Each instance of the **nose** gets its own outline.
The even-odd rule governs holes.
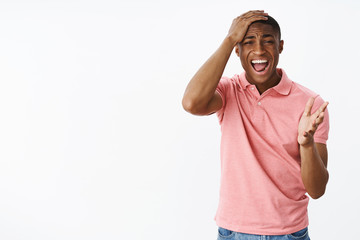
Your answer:
[[[254,48],[253,50],[255,54],[260,55],[264,53],[264,47],[262,43],[261,42],[257,42],[254,44]]]

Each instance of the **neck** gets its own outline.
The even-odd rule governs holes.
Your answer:
[[[260,94],[260,95],[266,91],[267,90],[277,85],[280,81],[282,77],[280,71],[275,70],[274,74],[267,80],[265,82],[261,83],[255,83],[257,82],[250,80],[252,79],[248,79],[249,83],[253,84],[255,85],[257,89]]]

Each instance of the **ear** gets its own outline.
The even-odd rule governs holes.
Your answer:
[[[280,54],[283,50],[284,41],[282,40],[281,39],[279,46],[279,52]]]
[[[235,47],[235,53],[236,53],[238,57],[240,57],[240,53],[239,44],[238,42]]]

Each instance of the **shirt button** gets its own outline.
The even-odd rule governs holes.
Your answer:
[[[259,107],[261,104],[261,102],[258,102]]]
[[[254,90],[254,87],[252,87],[251,90]]]

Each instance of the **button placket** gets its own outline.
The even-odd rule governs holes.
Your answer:
[[[264,96],[262,95],[258,96],[260,97],[254,99],[253,120],[255,122],[262,121],[264,117],[264,114],[265,110],[263,104],[263,100]]]

